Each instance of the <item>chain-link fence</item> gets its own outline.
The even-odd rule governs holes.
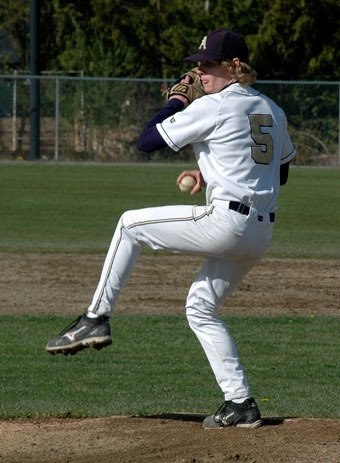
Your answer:
[[[190,161],[194,159],[190,146],[176,154],[168,148],[151,154],[140,153],[136,148],[136,140],[145,123],[162,105],[161,89],[167,86],[167,82],[157,79],[132,79],[53,76],[39,76],[40,86],[40,155],[42,159],[60,161],[77,160],[118,162],[138,161],[183,160]],[[288,119],[290,132],[298,153],[295,163],[301,165],[317,165],[340,166],[340,131],[339,127],[340,99],[340,82],[260,81],[254,87],[275,100],[285,111]],[[24,159],[28,157],[30,146],[29,94],[32,80],[31,76],[5,75],[0,77],[0,159]]]

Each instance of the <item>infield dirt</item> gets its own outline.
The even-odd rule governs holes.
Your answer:
[[[186,463],[224,463],[234,461],[252,463],[338,463],[340,459],[340,421],[330,419],[296,419],[266,418],[264,427],[252,430],[229,428],[218,430],[204,430],[201,425],[202,415],[171,415],[173,416],[95,418],[80,420],[71,419],[63,420],[55,419],[11,421],[0,422],[0,462],[13,463],[62,463],[92,463],[96,461],[103,463],[157,462]],[[104,259],[104,255],[46,254],[0,254],[0,314],[59,315],[78,315],[83,312],[93,295]],[[339,286],[340,260],[266,259],[247,275],[243,283],[223,308],[223,313],[243,315],[339,315]],[[182,313],[187,290],[201,262],[200,257],[175,255],[142,255],[119,301],[117,313],[135,314]]]

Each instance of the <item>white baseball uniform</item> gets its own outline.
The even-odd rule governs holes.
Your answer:
[[[155,250],[164,249],[175,252],[186,252],[204,255],[206,259],[189,290],[186,302],[186,315],[190,326],[197,336],[206,354],[217,381],[227,400],[246,398],[250,396],[249,386],[233,340],[219,314],[223,302],[234,290],[246,274],[265,254],[271,243],[276,200],[280,187],[279,170],[281,165],[293,159],[295,151],[287,131],[287,124],[284,112],[271,100],[250,87],[235,83],[215,94],[206,95],[190,104],[185,110],[178,112],[157,125],[157,129],[170,148],[176,151],[188,144],[192,144],[199,167],[206,184],[206,205],[196,206],[183,205],[158,207],[127,211],[121,216],[108,251],[99,283],[88,311],[94,314],[112,316],[119,295],[130,274],[142,247],[146,245]]]

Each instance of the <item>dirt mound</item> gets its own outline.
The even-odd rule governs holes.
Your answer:
[[[58,420],[19,422],[0,422],[1,445],[0,462],[13,463],[24,463],[28,462],[41,463],[92,463],[97,461],[103,463],[152,463],[156,462],[179,463],[225,463],[230,462],[263,463],[338,463],[340,459],[339,422],[335,420],[268,420],[263,427],[255,429],[228,428],[213,430],[205,430],[199,421],[192,421],[190,417],[181,420],[163,418],[155,419],[123,417],[113,417],[79,420]]]

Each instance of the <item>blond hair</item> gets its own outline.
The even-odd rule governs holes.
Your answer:
[[[250,85],[254,84],[256,81],[257,75],[256,71],[251,68],[249,64],[240,61],[239,67],[233,60],[223,60],[222,65],[228,72],[231,77],[241,84]]]

